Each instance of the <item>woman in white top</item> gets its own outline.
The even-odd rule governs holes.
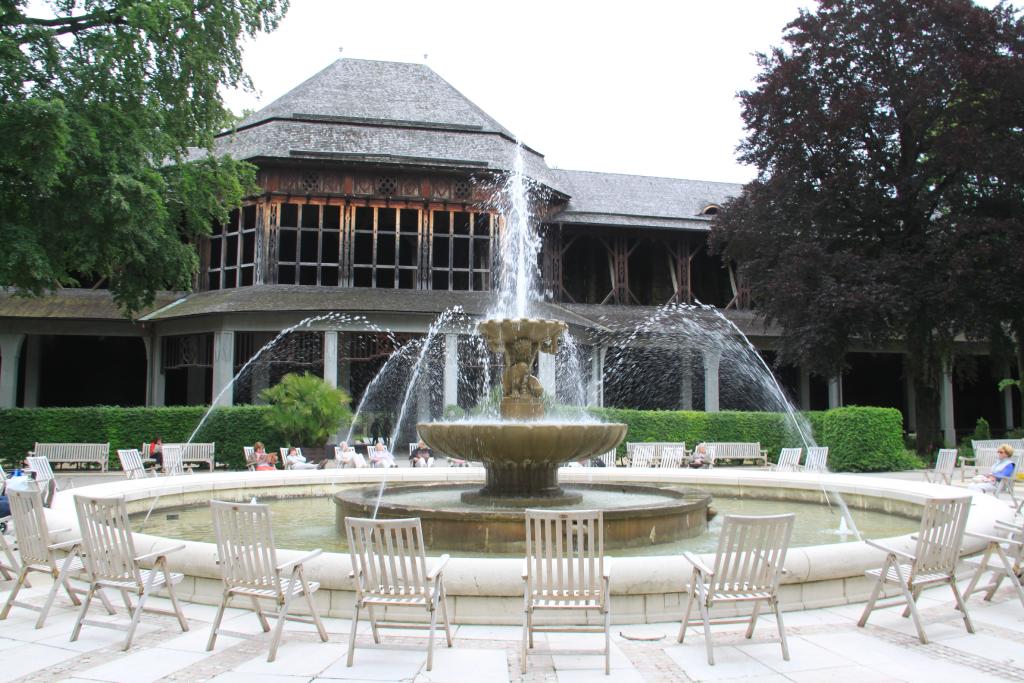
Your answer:
[[[340,467],[353,467],[358,468],[367,466],[366,459],[344,441],[336,448],[336,459]]]
[[[378,440],[370,454],[370,462],[373,467],[395,467],[395,462],[394,457],[386,448],[382,440]]]
[[[285,457],[285,460],[287,468],[293,470],[301,470],[318,469],[318,465],[307,462],[306,458],[294,447],[290,447]]]

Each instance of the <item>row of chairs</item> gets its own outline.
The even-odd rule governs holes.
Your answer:
[[[155,464],[148,466],[143,462],[139,449],[118,449],[117,454],[122,469],[127,479],[131,480],[148,478],[162,474],[166,476],[176,476],[193,472],[192,466],[184,462],[182,446],[165,444],[162,449],[162,467],[158,470]]]
[[[959,465],[961,469],[961,481],[964,481],[966,467],[972,467],[975,473],[988,472],[998,459],[997,447],[986,447],[977,447],[971,456],[959,456],[958,449],[940,449],[933,468],[922,472],[924,479],[931,483],[944,483],[951,486],[955,469]],[[999,487],[993,492],[996,497],[1006,494],[1010,500],[1011,505],[1015,506],[1018,514],[1024,511],[1024,497],[1018,498],[1015,493],[1015,486],[1016,474],[1019,470],[1022,454],[1016,451],[1012,458],[1015,464],[1014,476],[1004,478],[999,481]]]
[[[803,452],[803,448],[782,448],[777,462],[768,469],[780,472],[828,472],[828,447],[808,447],[806,460],[802,466],[800,463]]]
[[[80,609],[70,638],[76,641],[83,625],[126,630],[123,648],[128,650],[143,611],[175,615],[183,632],[189,628],[172,589],[183,577],[167,568],[167,555],[184,548],[184,543],[141,554],[136,553],[124,498],[74,497],[81,539],[55,544],[47,525],[41,493],[34,491],[11,491],[10,498],[21,559],[17,579],[0,614],[4,620],[14,606],[39,611],[36,627],[41,628],[61,588]],[[522,649],[523,671],[537,632],[564,631],[604,632],[605,673],[610,673],[611,559],[604,555],[602,512],[529,510],[526,514],[526,559],[523,572],[525,606]],[[352,666],[360,611],[366,609],[375,643],[380,643],[380,627],[429,628],[426,669],[430,670],[439,611],[449,648],[453,645],[442,573],[449,557],[443,554],[428,567],[420,521],[345,518],[356,594],[347,661]],[[709,566],[691,552],[683,555],[693,568],[685,589],[689,596],[677,639],[682,643],[689,626],[703,625],[709,665],[714,663],[711,624],[747,622],[746,637],[752,637],[762,602],[775,614],[784,659],[790,659],[777,592],[796,515],[791,513],[760,517],[725,515],[714,562]],[[916,605],[923,588],[949,584],[968,633],[975,632],[965,602],[973,592],[984,592],[989,600],[1004,579],[1010,581],[1024,606],[1024,592],[1017,577],[1024,548],[1024,527],[1000,524],[1007,537],[970,534],[988,542],[971,582],[962,594],[957,587],[956,572],[971,499],[967,497],[927,500],[912,554],[872,540],[867,542],[885,553],[883,567],[866,573],[877,581],[858,624],[864,626],[873,610],[891,605],[878,601],[885,584],[895,584],[900,592],[896,599],[913,618],[921,643],[928,642]],[[206,647],[214,648],[226,607],[236,596],[251,601],[264,632],[272,630],[260,602],[270,602],[278,608],[267,661],[275,660],[285,620],[313,623],[322,641],[328,637],[310,596],[320,587],[306,577],[305,564],[321,553],[317,549],[289,562],[278,562],[268,505],[210,501],[224,590]],[[120,592],[130,613],[129,624],[86,620],[91,601],[97,596],[110,614],[115,613],[104,591]],[[54,582],[42,607],[16,600],[31,571],[50,575]],[[536,613],[544,611],[599,613],[600,627],[584,617],[576,621],[585,626],[535,623]],[[391,620],[386,610],[401,606],[427,609],[428,625]],[[751,604],[750,617],[712,619],[714,606]],[[146,600],[161,588],[167,591],[174,611],[150,610]],[[309,617],[290,614],[296,600],[304,601]],[[84,590],[72,586],[71,578],[84,580],[89,586]],[[982,586],[978,581],[991,572],[991,582]],[[374,608],[386,608],[382,619],[375,614]]]

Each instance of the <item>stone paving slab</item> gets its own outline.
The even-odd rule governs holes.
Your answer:
[[[920,610],[932,643],[920,645],[911,622],[901,617],[899,607],[874,612],[866,628],[856,627],[862,604],[785,614],[791,660],[783,660],[774,618],[762,618],[752,640],[745,639],[743,625],[716,626],[712,629],[716,664],[708,666],[702,631],[690,628],[683,644],[677,643],[678,623],[618,625],[612,626],[612,677],[603,676],[603,655],[559,653],[560,647],[575,650],[601,648],[600,634],[537,634],[536,645],[543,653],[529,655],[527,674],[520,673],[520,627],[461,625],[455,627],[455,647],[447,648],[442,634],[437,635],[433,671],[426,672],[426,632],[383,629],[379,646],[360,622],[354,667],[345,666],[350,625],[347,619],[326,619],[330,640],[322,644],[309,625],[288,623],[276,663],[267,663],[267,636],[260,632],[255,617],[245,609],[231,609],[228,620],[244,637],[219,636],[214,652],[204,649],[214,610],[206,605],[184,605],[191,630],[182,634],[175,618],[146,614],[133,644],[127,653],[120,650],[121,632],[85,627],[78,643],[67,642],[76,613],[66,596],[60,596],[43,630],[33,629],[36,614],[16,607],[0,626],[0,681],[72,681],[118,683],[185,681],[216,681],[220,683],[309,683],[313,681],[441,683],[575,683],[613,680],[617,683],[671,683],[691,681],[878,683],[893,681],[1024,681],[1024,608],[1007,585],[988,603],[975,596],[968,605],[978,634],[967,634],[946,587],[924,593]],[[27,601],[41,605],[48,587],[43,576],[22,594]],[[96,610],[94,619],[124,619],[123,607],[115,618]],[[0,582],[1,599],[12,582]]]

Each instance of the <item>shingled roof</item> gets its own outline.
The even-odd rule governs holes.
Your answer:
[[[710,205],[720,205],[728,198],[739,194],[742,188],[739,184],[571,170],[555,170],[557,182],[571,198],[566,208],[554,218],[553,222],[702,230],[707,230],[710,217],[701,213]]]
[[[223,133],[216,139],[215,152],[241,159],[313,159],[407,166],[445,167],[467,170],[510,171],[514,165],[516,137],[425,65],[363,60],[341,59],[241,122],[235,130]],[[525,174],[558,191],[555,179],[540,153],[524,146]]]

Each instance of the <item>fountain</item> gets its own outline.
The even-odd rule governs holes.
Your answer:
[[[578,493],[566,493],[558,484],[558,467],[565,462],[582,460],[615,448],[625,437],[627,425],[619,423],[541,423],[544,416],[543,389],[540,382],[531,372],[539,352],[557,354],[559,339],[568,326],[562,321],[525,319],[484,320],[477,328],[492,350],[504,354],[503,391],[500,407],[502,422],[482,422],[422,423],[418,425],[420,435],[429,446],[438,451],[483,463],[486,471],[486,483],[482,490],[462,493],[462,500],[469,503],[484,503],[497,498],[503,504],[524,506],[552,506],[579,503],[583,497]]]

